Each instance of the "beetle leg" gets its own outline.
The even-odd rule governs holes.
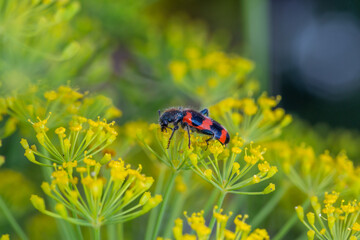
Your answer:
[[[175,128],[170,128],[170,127],[168,128],[172,129],[172,133],[168,141],[168,143],[167,150],[169,148],[171,140],[173,136],[175,131],[178,130],[179,126],[177,125],[175,126],[173,127]]]
[[[206,140],[206,142],[207,146],[205,150],[206,151],[208,147],[209,143],[208,144],[209,141],[214,139],[215,135],[214,133],[211,135],[213,136]]]
[[[167,130],[167,128],[173,130],[173,128],[166,126],[162,127],[161,128],[162,133],[165,129],[165,132],[167,132],[166,128]]]
[[[200,113],[206,116],[210,115],[209,114],[209,110],[206,108],[202,110],[201,109]]]
[[[186,125],[186,129],[188,134],[188,147],[190,150],[191,144],[190,133],[190,129],[189,125]]]

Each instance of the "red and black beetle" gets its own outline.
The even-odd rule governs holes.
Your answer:
[[[159,109],[159,123],[161,127],[161,132],[168,128],[172,130],[172,133],[169,139],[167,148],[169,148],[170,142],[173,136],[175,131],[179,129],[179,125],[188,131],[189,140],[188,146],[190,149],[190,129],[206,135],[210,135],[211,137],[205,141],[207,142],[213,139],[217,139],[221,144],[225,145],[229,142],[230,138],[228,131],[220,124],[214,120],[208,117],[208,109],[204,109],[199,112],[191,109],[185,109],[181,108],[171,108],[166,110],[161,114]],[[171,123],[175,126],[172,128],[167,125]]]

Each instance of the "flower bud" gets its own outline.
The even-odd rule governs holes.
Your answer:
[[[204,175],[205,175],[207,179],[211,180],[212,178],[212,170],[211,169],[207,169],[204,171]]]
[[[263,190],[264,195],[265,194],[267,194],[272,192],[275,191],[275,184],[271,183]]]
[[[22,138],[20,142],[22,146],[25,150],[28,149],[29,149],[29,145],[26,139]]]
[[[68,214],[67,216],[67,211],[64,205],[60,203],[57,203],[55,207],[55,209],[60,215],[61,216],[64,218],[67,218]]]
[[[30,199],[31,202],[36,209],[42,212],[43,211],[45,210],[45,206],[44,199],[36,195],[32,195]]]
[[[101,160],[100,159],[100,164],[103,165],[107,164],[111,159],[111,154],[109,153],[105,153],[105,154]]]
[[[43,146],[45,145],[45,135],[41,132],[39,132],[36,136],[37,139],[39,143]]]
[[[295,209],[299,219],[303,222],[304,218],[304,214],[303,207],[301,206],[296,206]]]
[[[259,176],[258,175],[254,175],[252,181],[253,184],[259,183],[261,180]]]
[[[55,130],[55,134],[59,135],[60,137],[64,137],[65,134],[64,134],[66,130],[64,127],[60,127]]]
[[[141,205],[145,205],[151,197],[151,193],[149,192],[145,192],[140,199],[139,204]]]
[[[173,235],[176,240],[184,239],[183,238],[183,233],[182,235],[183,225],[183,221],[179,218],[178,217],[175,221],[175,225],[172,230],[173,230]]]
[[[267,177],[271,177],[275,175],[278,171],[277,167],[275,166],[271,166],[267,174]]]
[[[232,147],[232,149],[231,149],[233,153],[238,154],[239,154],[243,151],[238,147]]]
[[[44,182],[41,184],[41,187],[45,194],[49,196],[52,196],[51,188],[49,184],[50,183]]]
[[[309,230],[307,233],[308,240],[314,240],[315,232],[314,230]]]
[[[315,216],[313,212],[310,212],[306,214],[307,218],[307,219],[310,225],[313,226],[314,226],[315,220]]]
[[[161,201],[162,203],[162,197],[161,195],[157,195],[149,199],[147,203],[144,205],[143,209],[144,213],[147,212],[158,205]]]
[[[240,164],[238,162],[234,162],[232,169],[232,174],[236,173],[240,168]]]
[[[26,156],[26,157],[29,161],[37,164],[37,160],[36,162],[35,157],[33,151],[30,149],[26,149],[24,156]]]
[[[146,190],[150,188],[154,182],[154,179],[151,177],[146,177],[145,181],[144,182],[145,186],[144,184],[144,189],[146,189]]]

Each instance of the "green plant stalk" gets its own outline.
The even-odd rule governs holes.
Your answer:
[[[243,25],[246,47],[246,51],[248,55],[252,56],[252,59],[258,64],[254,72],[254,77],[259,80],[260,84],[260,92],[270,90],[269,79],[269,7],[270,1],[266,0],[249,1],[245,0],[240,0],[241,8],[241,13]]]
[[[183,193],[177,196],[175,202],[172,206],[169,219],[167,220],[167,224],[165,228],[164,238],[169,238],[171,234],[173,224],[174,225],[175,220],[181,213],[182,208],[186,199],[187,194]]]
[[[219,199],[217,203],[218,209],[220,209],[221,208],[227,192],[223,191],[221,191],[219,197]],[[212,233],[212,230],[215,224],[215,220],[216,220],[214,216],[214,214],[212,214],[212,217],[210,222],[209,227]]]
[[[0,209],[4,214],[8,221],[15,231],[20,238],[20,239],[24,240],[28,240],[28,238],[25,233],[17,222],[15,218],[12,214],[8,207],[3,200],[1,196],[0,197]]]
[[[178,194],[176,198],[175,197],[175,202],[172,206],[167,223],[163,237],[166,238],[170,238],[175,219],[181,215],[183,209],[184,203],[187,198],[194,190],[194,188],[186,190],[186,192],[181,194]],[[192,171],[188,171],[183,173],[184,180],[188,186],[189,184],[190,186],[190,179],[192,175]]]
[[[95,240],[99,240],[101,239],[100,226],[94,226],[93,229],[93,239]]]
[[[206,202],[204,209],[204,215],[207,216],[211,210],[216,200],[217,196],[219,196],[220,193],[218,189],[214,189],[211,194],[209,198]]]
[[[117,239],[124,239],[124,230],[123,223],[119,223],[117,224],[116,225],[116,229],[117,231],[116,230]]]
[[[250,224],[253,228],[257,228],[260,223],[272,212],[274,208],[279,202],[282,198],[288,189],[289,188],[289,184],[285,184],[285,185],[275,192],[275,193],[270,200],[270,201],[267,202],[265,206],[261,208],[261,210],[251,222]]]
[[[171,194],[171,190],[172,190],[174,185],[176,176],[177,176],[177,171],[176,173],[175,171],[171,173],[170,179],[166,188],[163,198],[163,202],[162,202],[158,217],[156,223],[155,228],[154,226],[154,231],[152,235],[152,240],[155,240],[159,232],[160,226],[164,216],[165,210],[167,206],[168,201]]]
[[[297,221],[298,217],[296,212],[294,211],[293,215],[292,216],[281,229],[272,239],[273,240],[279,240],[283,239],[283,238],[289,231]],[[302,205],[305,210],[309,205],[310,203],[310,201],[308,198]]]
[[[153,229],[151,225],[156,219],[158,211],[158,208],[155,208],[151,210],[150,216],[149,216],[146,230],[145,237],[146,240],[150,240],[150,236],[151,237],[153,232],[152,231]],[[160,193],[163,186],[165,175],[165,168],[161,166],[160,169],[159,178],[158,176],[157,183],[155,189],[155,193],[158,194]]]
[[[106,226],[107,232],[107,236],[109,240],[116,240],[119,238],[115,235],[117,235],[116,232],[116,224],[110,224]]]
[[[75,230],[77,235],[77,239],[82,240],[83,240],[83,234],[82,236],[81,226],[79,225],[75,225]],[[72,211],[73,218],[77,218],[77,216],[75,212],[76,211]]]

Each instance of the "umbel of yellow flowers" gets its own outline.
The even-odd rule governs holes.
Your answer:
[[[64,163],[62,167],[54,167],[55,171],[52,174],[53,179],[51,183],[44,182],[41,186],[45,194],[56,201],[55,212],[47,210],[43,199],[36,195],[32,195],[31,201],[35,208],[43,213],[56,218],[62,218],[74,224],[84,226],[99,227],[103,225],[127,221],[144,214],[156,206],[162,201],[162,197],[159,195],[152,197],[148,190],[154,182],[154,178],[144,176],[141,172],[141,165],[135,170],[130,168],[130,165],[126,165],[122,159],[114,160],[110,160],[108,164],[108,168],[104,169],[103,175],[100,174],[102,166],[99,162],[90,158],[84,159],[85,166],[79,168],[76,161]]]
[[[49,117],[43,120],[42,121],[39,117],[38,122],[32,123],[33,127],[36,132],[36,137],[39,143],[45,152],[39,151],[35,145],[29,146],[28,141],[22,138],[21,143],[25,150],[25,155],[31,162],[45,166],[49,166],[48,164],[37,161],[35,155],[44,159],[50,160],[54,163],[59,164],[76,161],[80,162],[83,161],[85,155],[90,157],[99,153],[108,146],[114,142],[118,134],[116,130],[113,128],[114,122],[108,123],[104,120],[99,119],[96,121],[75,115],[67,128],[63,127],[59,127],[53,132],[49,133],[49,129],[47,126],[47,122],[50,116]],[[53,139],[57,137],[57,141]]]
[[[159,204],[162,200],[161,195],[152,196],[148,191],[155,179],[141,174],[142,168],[140,164],[137,169],[133,169],[121,159],[113,160],[109,152],[102,155],[102,151],[116,139],[117,133],[113,127],[114,123],[108,123],[100,118],[96,121],[75,115],[69,123],[67,128],[60,127],[51,132],[47,126],[48,118],[43,120],[38,118],[38,122],[32,123],[36,133],[36,137],[41,146],[42,152],[34,145],[30,147],[26,139],[22,139],[21,143],[25,150],[25,156],[32,162],[45,167],[53,167],[52,182],[44,182],[41,186],[45,194],[56,201],[55,212],[46,208],[44,199],[36,195],[31,195],[31,201],[35,208],[41,212],[50,216],[63,219],[77,225],[98,228],[106,224],[112,224],[130,220],[144,214]],[[45,160],[53,162],[53,165],[36,160],[35,155]]]
[[[358,218],[360,214],[360,205],[356,200],[346,203],[345,200],[341,200],[340,205],[337,204],[339,195],[337,192],[327,193],[326,191],[324,200],[323,202],[323,207],[319,202],[317,197],[312,197],[311,202],[314,212],[309,212],[306,214],[307,222],[305,220],[303,208],[300,206],[295,207],[299,219],[309,230],[307,234],[309,240],[317,239],[355,240],[360,238],[360,225],[358,222]]]
[[[232,215],[232,211],[227,214],[222,214],[223,210],[215,206],[213,210],[213,215],[216,220],[216,240],[233,240],[238,239],[245,240],[269,240],[269,235],[265,229],[256,229],[253,231],[251,231],[251,226],[245,222],[249,215],[237,215],[233,221],[235,226],[235,231],[228,230],[226,227],[228,220]],[[196,213],[192,213],[189,217],[186,211],[184,214],[190,227],[196,234],[191,234],[183,233],[183,220],[179,218],[175,220],[175,225],[173,228],[173,233],[175,240],[206,240],[210,239],[211,230],[207,225],[203,216],[205,212],[201,211]]]

